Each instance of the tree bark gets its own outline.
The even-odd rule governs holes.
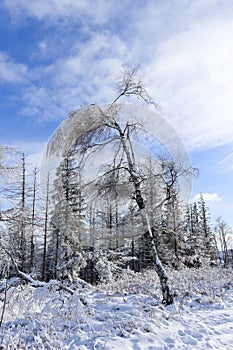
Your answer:
[[[25,268],[26,253],[26,249],[25,244],[26,244],[25,239],[26,241],[25,233],[25,229],[26,225],[25,221],[26,197],[26,169],[25,160],[25,156],[23,153],[22,158],[22,185],[21,192],[21,221],[20,226],[21,224],[20,231],[20,268],[23,272]]]
[[[151,257],[153,261],[155,269],[159,278],[161,286],[163,298],[161,302],[165,305],[169,305],[173,303],[173,296],[170,290],[168,281],[168,277],[164,268],[158,256],[156,246],[148,216],[146,209],[145,201],[142,195],[141,190],[141,181],[138,175],[137,176],[137,171],[136,167],[134,163],[134,156],[131,152],[131,148],[127,144],[124,133],[121,129],[119,124],[115,122],[115,127],[118,131],[120,136],[120,140],[124,151],[126,155],[128,166],[128,170],[130,174],[133,185],[134,186],[135,194],[134,198],[140,211],[142,219],[144,230],[149,233],[150,251]]]

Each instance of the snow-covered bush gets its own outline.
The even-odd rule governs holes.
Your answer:
[[[139,349],[148,349],[158,343],[161,349],[166,349],[171,342],[181,348],[185,339],[185,349],[193,349],[194,345],[200,342],[200,350],[211,338],[211,330],[206,331],[201,323],[197,325],[193,324],[193,317],[202,317],[203,312],[218,312],[224,309],[227,300],[226,296],[233,288],[232,271],[218,268],[209,268],[191,269],[185,268],[178,271],[168,270],[169,276],[173,286],[172,291],[175,296],[175,305],[166,307],[160,304],[161,299],[159,280],[154,270],[147,270],[142,273],[136,273],[128,269],[123,270],[121,278],[103,282],[96,287],[80,282],[70,286],[54,280],[38,288],[34,288],[28,284],[19,280],[8,284],[6,295],[6,307],[0,332],[0,346],[4,349],[18,349],[22,350],[33,349],[49,349],[82,350],[103,349],[110,350],[114,348],[119,350],[124,348],[131,349],[140,344]],[[4,280],[0,292],[0,306],[3,306],[5,295]],[[193,336],[191,331],[193,327],[198,328]],[[227,308],[223,316],[227,317]],[[187,336],[187,329],[190,330]],[[200,327],[201,331],[197,332]]]

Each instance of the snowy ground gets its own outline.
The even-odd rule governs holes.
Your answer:
[[[117,349],[121,350],[130,349],[136,350],[195,349],[215,349],[228,350],[233,349],[233,285],[232,270],[224,271],[219,269],[209,270],[190,270],[186,269],[178,272],[169,272],[175,295],[175,305],[167,307],[162,306],[159,301],[161,296],[158,281],[154,272],[148,271],[143,274],[136,274],[125,272],[121,280],[103,285],[96,288],[88,286],[84,288],[78,287],[73,295],[61,290],[54,281],[42,288],[34,288],[27,285],[20,285],[8,288],[6,309],[0,335],[0,349],[25,349],[77,349],[82,350],[103,349],[110,350]],[[4,299],[4,290],[1,294],[2,304]]]

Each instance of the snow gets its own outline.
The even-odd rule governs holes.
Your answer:
[[[208,349],[214,349],[229,350],[233,348],[233,289],[232,270],[215,269],[186,269],[178,271],[168,271],[175,296],[175,304],[167,307],[161,305],[161,297],[158,279],[154,271],[146,271],[140,274],[125,271],[120,280],[94,287],[80,284],[69,286],[75,291],[73,295],[66,290],[60,288],[60,284],[53,281],[39,288],[34,288],[30,285],[13,283],[8,285],[6,310],[4,316],[4,320],[0,330],[0,348],[7,349],[43,349],[114,350],[128,350]],[[1,287],[0,304],[4,302],[4,292]]]

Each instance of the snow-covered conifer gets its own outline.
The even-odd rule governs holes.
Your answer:
[[[200,194],[200,198],[198,202],[199,216],[199,220],[200,234],[203,238],[203,250],[202,248],[203,255],[202,259],[204,262],[204,259],[208,263],[212,265],[217,265],[218,255],[216,241],[214,233],[211,226],[210,215],[208,207],[207,207],[204,199],[202,194]]]
[[[57,169],[56,176],[54,183],[53,205],[54,207],[51,217],[51,222],[53,229],[52,238],[49,250],[53,257],[49,267],[53,278],[58,278],[62,279],[67,278],[71,281],[78,277],[79,270],[84,265],[84,260],[81,242],[82,238],[85,233],[83,221],[83,215],[84,202],[81,191],[80,180],[80,175],[78,167],[75,161],[75,154],[73,150],[70,150],[64,154],[62,161]]]

